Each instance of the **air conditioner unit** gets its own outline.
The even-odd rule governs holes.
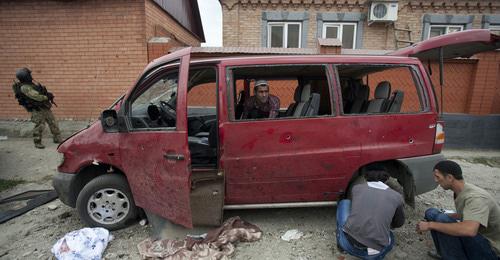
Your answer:
[[[397,20],[398,6],[398,5],[397,1],[373,1],[371,4],[370,8],[369,21],[372,22],[386,22],[395,21]]]

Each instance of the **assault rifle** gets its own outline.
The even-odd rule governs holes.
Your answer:
[[[56,107],[58,107],[56,103],[54,101],[54,95],[50,92],[48,92],[47,88],[40,83],[38,82],[36,82],[36,85],[39,89],[40,93],[47,96],[50,103],[54,105]]]

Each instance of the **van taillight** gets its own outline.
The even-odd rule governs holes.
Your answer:
[[[444,129],[443,124],[444,126],[444,122],[437,122],[436,127],[435,137],[435,141],[433,151],[433,153],[440,153],[443,147],[445,140],[445,136]]]

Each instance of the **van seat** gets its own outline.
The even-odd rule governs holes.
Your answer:
[[[355,97],[351,107],[349,111],[345,111],[348,113],[359,113],[363,112],[365,107],[366,107],[368,101],[370,89],[369,86],[365,85],[359,85],[355,93]]]
[[[206,134],[202,134],[195,136],[188,136],[188,143],[191,156],[192,164],[195,165],[216,165],[217,159],[217,123],[216,119],[211,120],[207,120],[207,124],[211,126],[207,137]]]
[[[287,117],[289,117],[293,116],[293,115],[298,103],[300,103],[301,100],[300,99],[301,93],[303,88],[302,85],[298,85],[300,86],[297,86],[294,92],[294,102],[290,104],[285,113],[286,118]]]
[[[381,113],[386,111],[387,106],[389,102],[389,98],[391,91],[391,86],[390,82],[386,81],[381,81],[377,86],[375,90],[374,97],[374,99],[370,100],[368,104],[367,111],[365,112],[372,113]]]
[[[320,94],[316,93],[311,93],[311,85],[312,84],[308,83],[304,85],[303,86],[300,92],[300,102],[298,102],[293,113],[293,117],[312,116],[317,115],[319,110],[320,100]]]
[[[396,113],[400,112],[402,105],[404,97],[404,92],[401,90],[397,90],[395,91],[394,91],[389,103],[387,111],[389,113]]]

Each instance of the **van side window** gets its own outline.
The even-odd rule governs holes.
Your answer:
[[[429,106],[423,101],[425,100],[420,82],[416,78],[416,69],[411,66],[379,65],[338,65],[336,67],[338,72],[342,96],[342,105],[344,114],[376,114],[399,113],[417,113],[426,110]]]
[[[326,69],[325,65],[275,65],[271,66],[259,65],[261,66],[242,67],[230,68],[232,92],[232,98],[234,110],[232,117],[235,120],[264,120],[301,118],[308,117],[314,117],[332,115],[332,104]]]
[[[146,88],[132,101],[130,109],[130,118],[133,128],[176,128],[176,105],[178,81],[178,73],[175,72],[163,75],[156,79]]]

